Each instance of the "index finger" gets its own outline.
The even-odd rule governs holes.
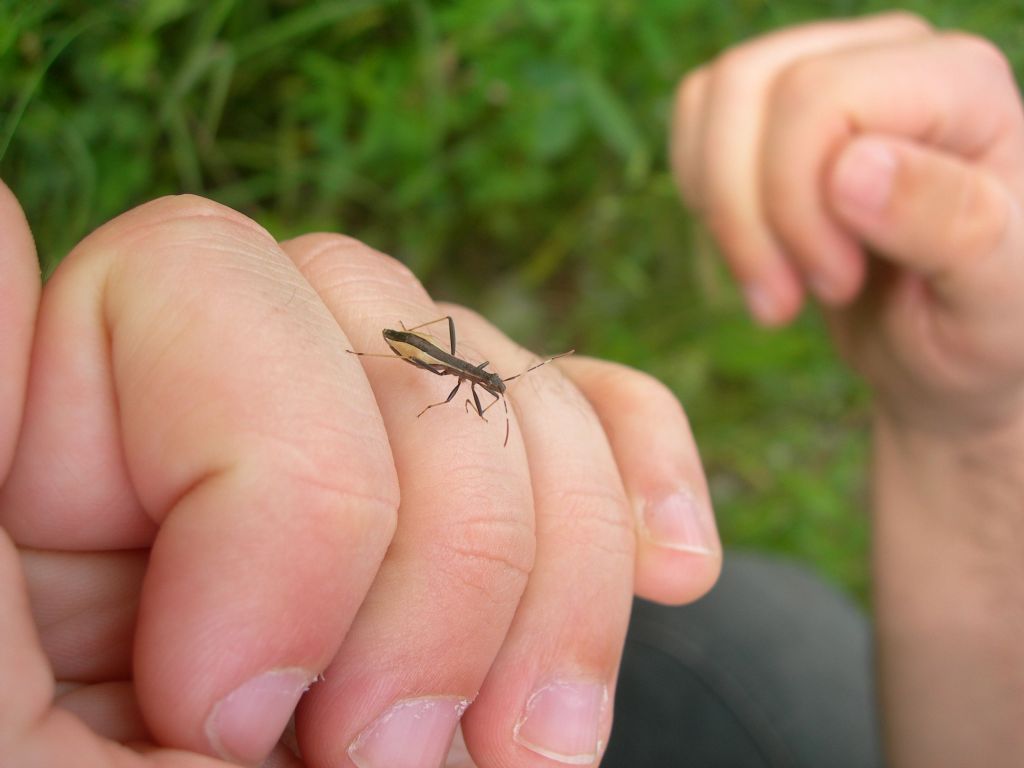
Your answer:
[[[240,214],[205,200],[184,197],[161,199],[121,216],[82,242],[51,279],[43,301],[23,437],[8,484],[0,492],[0,519],[19,542],[50,549],[117,549],[152,545],[135,636],[135,681],[142,711],[159,742],[249,763],[261,761],[276,741],[300,695],[333,656],[383,557],[396,519],[397,484],[383,423],[358,361],[345,354],[347,340],[322,303],[268,233]]]

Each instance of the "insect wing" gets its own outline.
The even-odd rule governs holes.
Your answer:
[[[435,346],[420,334],[407,334],[416,336],[428,343],[421,345],[417,345],[405,340],[396,338],[386,338],[387,344],[397,356],[410,361],[416,361],[431,366],[442,364],[429,350]]]

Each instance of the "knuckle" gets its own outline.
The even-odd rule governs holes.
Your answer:
[[[903,31],[908,34],[922,34],[932,31],[933,27],[925,18],[913,12],[901,9],[881,13],[878,18],[885,23],[891,28]]]
[[[1013,79],[1012,65],[1004,52],[995,43],[988,39],[974,34],[958,31],[953,31],[942,34],[945,42],[956,47],[976,66],[980,67],[985,75]]]
[[[676,88],[674,96],[674,110],[677,118],[681,118],[694,109],[700,100],[700,95],[704,87],[707,76],[707,68],[701,67],[689,73],[681,79]]]
[[[262,226],[247,216],[218,202],[192,194],[183,194],[162,197],[142,205],[136,209],[136,213],[152,215],[157,223],[170,223],[186,220],[197,228],[221,231],[227,226],[232,227],[240,226],[272,242],[276,242]]]
[[[347,546],[376,551],[390,540],[396,527],[400,496],[396,473],[387,463],[360,458],[380,455],[380,450],[356,451],[351,441],[326,447],[322,443],[273,440],[263,440],[263,445],[252,448],[260,453],[239,457],[238,466],[247,465],[254,475],[273,478],[285,490],[285,498],[291,501],[290,508],[298,511],[307,522],[315,522],[314,529],[326,539],[335,531]]]
[[[84,239],[68,257],[72,261],[106,260],[111,253],[129,257],[118,261],[136,261],[187,262],[190,254],[202,255],[204,261],[211,251],[202,247],[218,245],[217,252],[266,251],[276,247],[276,241],[263,227],[245,215],[212,200],[190,194],[157,198],[117,216]],[[165,258],[172,253],[176,258]]]
[[[959,193],[953,214],[950,219],[948,240],[958,252],[965,254],[967,258],[982,258],[994,252],[1006,241],[1011,220],[1009,202],[996,182],[991,177],[964,168],[962,183],[958,185]]]
[[[699,123],[704,116],[703,94],[708,76],[707,69],[703,67],[688,74],[677,85],[674,98],[669,135],[671,168],[683,198],[687,205],[693,208],[697,207],[698,198],[694,177],[698,169],[694,167],[695,159],[703,154],[698,152],[691,156],[687,148],[691,147],[696,148],[700,137]]]
[[[568,488],[554,493],[545,499],[547,520],[551,535],[564,542],[563,546],[585,553],[593,553],[616,560],[623,559],[632,562],[635,552],[635,524],[624,495],[620,490],[595,485],[587,488]]]
[[[105,288],[108,306],[132,307],[145,295],[154,300],[147,310],[157,313],[157,303],[170,310],[173,301],[178,307],[164,317],[199,323],[206,318],[201,312],[191,316],[181,309],[186,306],[207,311],[224,296],[214,289],[215,285],[226,284],[237,288],[230,301],[244,295],[264,306],[268,297],[276,301],[280,293],[293,288],[298,276],[279,248],[276,239],[259,224],[243,214],[214,201],[194,195],[180,195],[159,198],[119,216],[82,242],[75,250],[78,261],[107,264]],[[166,286],[179,283],[181,291],[169,291]]]
[[[766,71],[767,63],[765,59],[763,41],[727,49],[713,63],[709,77],[709,88],[714,94],[715,102],[735,106],[744,105],[751,109],[758,101],[761,92],[771,80]]]
[[[604,366],[595,374],[594,385],[600,397],[609,401],[626,404],[638,402],[648,403],[657,410],[682,411],[682,407],[675,395],[663,382],[644,372],[625,366],[614,364]]]
[[[468,591],[485,595],[490,603],[517,604],[533,568],[535,553],[535,536],[530,523],[518,515],[503,513],[500,505],[485,499],[478,499],[471,507],[474,513],[445,528],[445,537],[436,544],[441,551],[436,559],[444,581],[462,584]]]
[[[807,108],[820,100],[823,94],[828,92],[831,76],[828,67],[821,58],[804,58],[789,64],[781,71],[771,90],[770,99],[775,110],[780,114],[802,114]]]
[[[353,237],[336,233],[315,233],[302,236],[293,241],[289,249],[299,269],[316,284],[319,290],[330,290],[338,282],[346,283],[352,279],[374,280],[405,287],[421,285],[408,266],[397,259],[381,252]]]
[[[194,194],[187,193],[183,194],[163,196],[142,205],[139,209],[153,208],[158,210],[166,216],[224,216],[235,217],[240,220],[250,220],[242,214],[216,201]]]
[[[439,308],[447,314],[451,315],[459,328],[472,329],[479,329],[489,327],[490,323],[484,316],[477,311],[468,307],[461,305],[446,303],[439,303]]]
[[[733,97],[743,92],[751,81],[756,67],[758,56],[758,43],[753,43],[730,48],[721,53],[712,65],[712,76],[714,90]]]
[[[293,249],[305,255],[310,259],[323,257],[327,255],[333,258],[348,257],[379,258],[384,256],[358,239],[341,233],[327,232],[315,232],[299,236],[289,242]]]
[[[376,268],[390,270],[403,275],[412,275],[411,271],[399,260],[373,248],[365,243],[350,236],[338,233],[319,233],[309,236],[318,238],[318,251],[320,255],[336,259],[341,258],[356,262],[361,262],[371,265]]]

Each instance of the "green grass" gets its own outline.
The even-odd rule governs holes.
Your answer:
[[[711,249],[680,210],[667,170],[663,137],[672,88],[681,73],[740,40],[795,21],[879,10],[882,3],[685,0],[448,0],[330,0],[308,4],[294,0],[180,0],[65,2],[0,2],[0,172],[25,205],[47,272],[91,227],[155,195],[192,190],[238,208],[283,237],[312,229],[345,231],[406,260],[436,296],[474,305],[519,339],[542,351],[575,348],[647,369],[670,383],[687,407],[701,445],[726,542],[783,551],[808,561],[858,595],[866,592],[864,492],[867,394],[835,361],[819,320],[810,312],[792,328],[771,334],[752,327]],[[907,3],[939,25],[970,29],[1000,42],[1018,66],[1024,61],[1024,7],[1018,2],[933,2]]]

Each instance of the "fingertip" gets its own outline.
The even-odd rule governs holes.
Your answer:
[[[771,277],[777,304],[776,315],[762,325],[777,326],[792,320],[800,310],[805,294],[828,307],[840,307],[849,304],[858,294],[863,284],[866,270],[865,256],[857,240],[842,224],[823,212],[818,213],[806,206],[802,212],[782,203],[770,203],[767,209],[775,231],[781,240],[780,251],[786,255],[772,259],[772,273],[767,273],[767,265],[762,269]]]
[[[276,669],[257,675],[241,685],[215,705],[205,723],[207,737],[217,753],[225,759],[246,764],[257,764],[271,752],[292,716],[299,699],[317,677],[317,674],[300,668],[290,669]]]
[[[660,498],[634,500],[638,524],[638,549],[635,588],[637,596],[663,604],[678,605],[692,602],[707,593],[717,580],[721,569],[722,551],[711,505],[705,496],[684,487]]]
[[[648,553],[651,557],[641,556],[642,567],[638,567],[635,594],[641,598],[664,605],[687,605],[696,601],[711,591],[718,579],[722,569],[722,558],[720,552],[716,557],[698,556],[664,558],[663,552],[653,551]]]
[[[832,308],[839,308],[847,306],[859,295],[866,276],[866,265],[865,258],[859,246],[846,236],[834,239],[833,247],[823,249],[826,255],[815,264],[809,268],[806,277],[807,289],[820,303]]]
[[[794,273],[788,269],[779,269],[772,273],[767,273],[742,282],[740,288],[747,308],[756,324],[766,328],[777,328],[785,326],[794,320],[802,308],[804,297],[804,289]]]

